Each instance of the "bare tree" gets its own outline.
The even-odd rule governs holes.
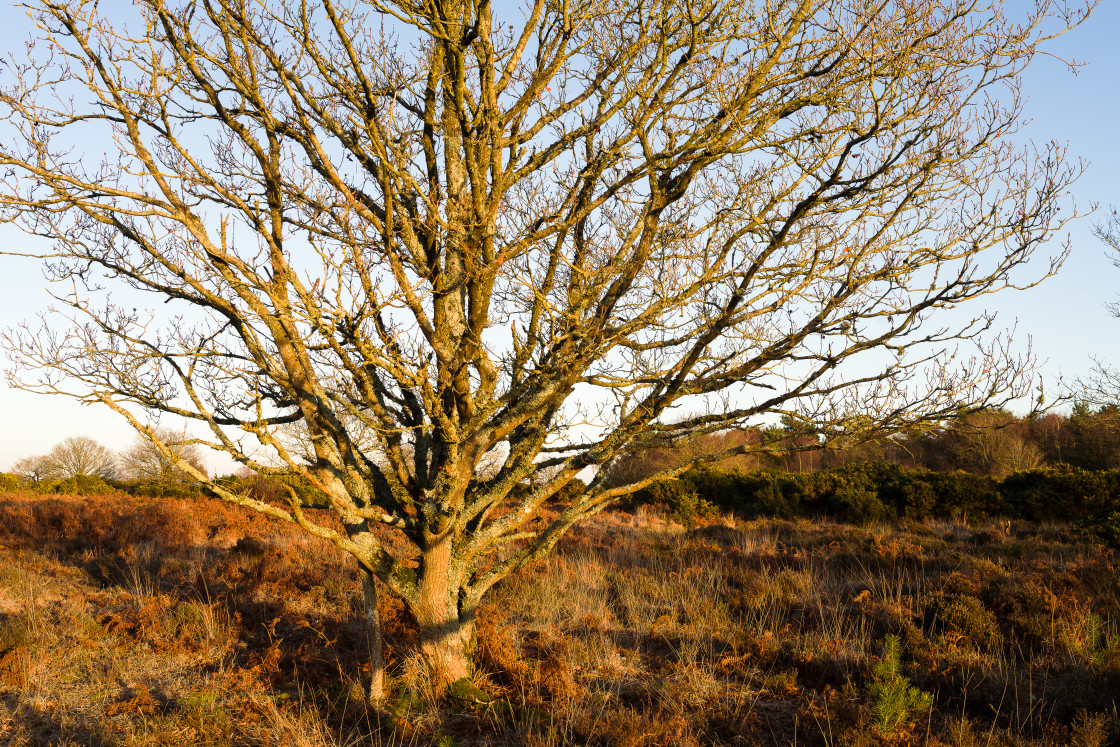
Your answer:
[[[138,436],[134,444],[121,454],[121,466],[126,476],[134,480],[170,485],[192,483],[197,481],[194,474],[206,472],[200,447],[189,439],[185,431],[179,432],[164,428],[155,430],[157,438],[166,446],[162,449],[151,440],[143,436]],[[181,462],[186,462],[193,468],[193,475],[177,465]]]
[[[108,479],[115,477],[117,468],[116,458],[113,452],[90,437],[80,436],[68,438],[56,445],[46,456],[50,466],[50,471],[55,479],[65,479],[82,476],[96,476]]]
[[[549,551],[571,526],[619,497],[689,465],[619,486],[594,476],[581,493],[562,490],[620,454],[752,424],[763,414],[789,414],[853,441],[929,425],[969,407],[998,405],[1031,393],[1031,358],[1014,354],[978,301],[993,292],[1032,284],[1056,270],[1063,256],[1037,256],[1040,244],[1062,225],[1060,202],[1076,172],[1058,146],[1020,149],[1012,143],[1022,112],[1017,78],[1044,38],[1081,18],[1049,0],[1019,18],[972,0],[804,0],[766,4],[736,0],[532,0],[520,16],[484,0],[250,3],[243,0],[134,0],[131,13],[87,2],[33,1],[40,37],[5,66],[0,161],[3,219],[54,242],[42,255],[73,327],[14,330],[6,339],[23,366],[18,386],[106,403],[166,453],[171,450],[145,418],[165,412],[208,425],[207,445],[264,474],[282,464],[327,494],[343,530],[312,521],[294,496],[280,507],[207,483],[217,494],[328,539],[357,559],[369,600],[375,577],[408,605],[438,683],[467,676],[476,609],[486,591],[509,573]],[[314,450],[309,462],[289,451],[277,429],[300,421]],[[545,500],[568,496],[554,521],[530,522]],[[377,435],[377,459],[355,441],[354,423]],[[384,530],[407,538],[411,552],[391,553]],[[479,461],[502,453],[500,468],[481,476]],[[1015,271],[1034,257],[1038,263],[1028,278]],[[168,304],[146,311],[144,293]]]
[[[1017,418],[1007,411],[991,410],[969,414],[961,418],[939,433],[928,444],[936,468],[947,471],[961,469],[1002,479],[1015,471],[1035,469],[1045,466],[1045,454],[1030,438],[1030,422]]]
[[[24,457],[18,460],[12,465],[11,472],[21,478],[25,484],[36,484],[41,482],[59,479],[57,469],[48,456],[44,455]]]
[[[58,444],[46,455],[25,457],[15,462],[11,471],[31,483],[61,480],[81,476],[98,476],[104,478],[115,478],[117,467],[116,458],[112,451],[90,437],[69,437]]]

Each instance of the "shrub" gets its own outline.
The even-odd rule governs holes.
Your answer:
[[[937,500],[932,516],[947,517],[965,519],[974,519],[987,518],[1002,515],[1004,511],[997,481],[990,477],[959,471],[950,473],[926,472],[926,477]]]
[[[927,480],[910,480],[895,486],[897,492],[896,503],[905,516],[912,519],[921,519],[929,517],[935,513],[939,503],[939,498],[931,482]]]
[[[303,506],[307,508],[325,508],[329,503],[327,496],[299,474],[285,474],[273,475],[251,474],[244,476],[231,474],[217,478],[214,483],[233,492],[243,492],[258,500],[274,503],[287,503],[290,497],[289,487],[293,490]]]
[[[876,491],[856,486],[844,486],[833,494],[830,499],[831,513],[838,517],[855,524],[865,524],[883,520],[889,518],[891,513],[879,498]]]
[[[675,505],[679,502],[681,495],[691,492],[691,488],[683,480],[666,480],[664,481],[656,482],[636,492],[632,497],[633,502],[637,504],[654,504]]]
[[[913,519],[935,518],[984,519],[1002,516],[1036,521],[1056,516],[1082,522],[1082,529],[1120,547],[1120,470],[1092,472],[1068,466],[1017,472],[1000,481],[990,477],[961,471],[945,473],[879,462],[865,462],[817,472],[796,474],[767,470],[747,472],[707,467],[690,470],[677,479],[656,484],[633,495],[631,503],[661,503],[671,505],[705,502],[716,508],[745,515],[785,518],[828,515],[845,522],[864,523],[903,516]]]
[[[1036,521],[1058,516],[1070,520],[1077,520],[1109,511],[1115,507],[1120,508],[1120,470],[1090,471],[1067,465],[1060,465],[1054,468],[1017,472],[1004,479],[1000,486],[1003,501],[1009,513],[1019,518]]]
[[[927,602],[925,608],[926,624],[936,630],[953,632],[966,638],[971,645],[982,650],[993,650],[1001,644],[1002,639],[997,618],[979,599],[972,595],[946,592],[940,592],[933,595]]]
[[[796,490],[797,484],[794,476],[786,474],[767,471],[754,472],[756,473],[738,475],[738,490],[734,492],[735,502],[719,503],[725,508],[749,514],[782,518],[792,518],[805,512],[800,504],[800,493]]]
[[[698,520],[710,520],[719,516],[719,509],[707,500],[699,497],[694,491],[688,491],[679,494],[671,518],[683,526],[691,528],[696,525]]]
[[[987,586],[982,595],[989,608],[998,614],[1009,637],[1015,640],[1025,653],[1045,650],[1055,644],[1055,619],[1060,603],[1054,594],[1043,584],[1032,577],[1017,575],[995,581]]]
[[[201,486],[197,483],[191,483],[163,480],[161,481],[144,481],[123,486],[126,491],[133,495],[144,497],[184,499],[201,497],[202,493]]]
[[[36,491],[40,493],[79,496],[96,496],[114,493],[116,489],[105,481],[102,477],[94,475],[79,475],[62,480],[40,483],[36,485]]]
[[[658,504],[664,505],[672,509],[671,518],[685,527],[694,527],[698,519],[711,519],[719,515],[719,508],[708,500],[700,497],[687,480],[667,480],[652,484],[635,494],[633,499],[635,503]]]
[[[577,477],[570,482],[566,484],[553,496],[551,500],[558,503],[566,504],[583,493],[586,488],[586,484]]]
[[[1097,536],[1111,547],[1120,548],[1120,510],[1108,508],[1099,508],[1082,517],[1077,525],[1079,530],[1085,534]]]
[[[990,478],[961,472],[947,474],[877,462],[865,462],[820,472],[794,475],[758,473],[739,476],[742,496],[736,508],[763,515],[828,514],[840,519],[860,523],[903,516],[914,519],[933,517],[982,517],[1000,515],[1001,503],[996,482]],[[712,498],[699,489],[700,496]]]

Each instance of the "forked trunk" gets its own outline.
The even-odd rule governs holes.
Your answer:
[[[364,568],[359,568],[364,598],[365,623],[370,669],[370,676],[367,692],[367,697],[370,705],[378,705],[384,696],[384,668],[382,656],[382,638],[377,601],[378,594],[374,576]]]

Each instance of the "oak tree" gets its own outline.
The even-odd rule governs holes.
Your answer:
[[[169,454],[150,418],[166,414],[199,424],[197,441],[259,472],[296,472],[327,496],[338,524],[314,519],[293,495],[282,505],[230,491],[182,460],[177,463],[218,495],[328,539],[356,560],[369,599],[375,577],[412,610],[423,653],[442,684],[468,676],[475,613],[487,589],[518,568],[550,551],[569,528],[621,496],[688,467],[683,463],[628,484],[609,484],[599,467],[627,454],[787,415],[848,442],[931,425],[973,407],[999,406],[1032,392],[1031,360],[995,331],[984,297],[1044,279],[1061,263],[1039,248],[1063,223],[1063,195],[1078,169],[1057,145],[1016,146],[1023,106],[1017,77],[1046,38],[1082,17],[1056,1],[1038,0],[1029,14],[965,0],[531,0],[516,9],[481,0],[133,0],[129,8],[81,0],[31,0],[37,38],[5,64],[0,91],[0,208],[3,220],[49,242],[22,251],[43,257],[65,319],[10,331],[7,343],[23,364],[19,385],[106,404]],[[307,459],[292,452],[280,435],[295,422],[308,439]],[[731,453],[775,446],[750,440],[728,446]],[[560,502],[548,521],[533,520],[554,496]],[[409,552],[390,551],[389,532],[408,542]]]

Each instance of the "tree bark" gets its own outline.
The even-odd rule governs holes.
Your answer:
[[[421,653],[431,668],[433,683],[438,691],[444,691],[452,684],[470,676],[473,638],[473,615],[464,618],[459,608],[458,599],[459,586],[452,557],[450,536],[445,536],[429,546],[422,556],[422,569],[417,602],[412,610],[418,625]]]
[[[365,625],[370,667],[370,676],[367,692],[369,705],[378,705],[384,696],[384,667],[382,653],[382,636],[377,602],[378,594],[374,576],[364,568],[359,568],[364,597]]]
[[[451,685],[470,676],[473,637],[470,625],[463,625],[452,603],[443,606],[446,612],[435,616],[424,614],[417,614],[421,651],[432,671],[433,683],[438,691],[444,691]]]

